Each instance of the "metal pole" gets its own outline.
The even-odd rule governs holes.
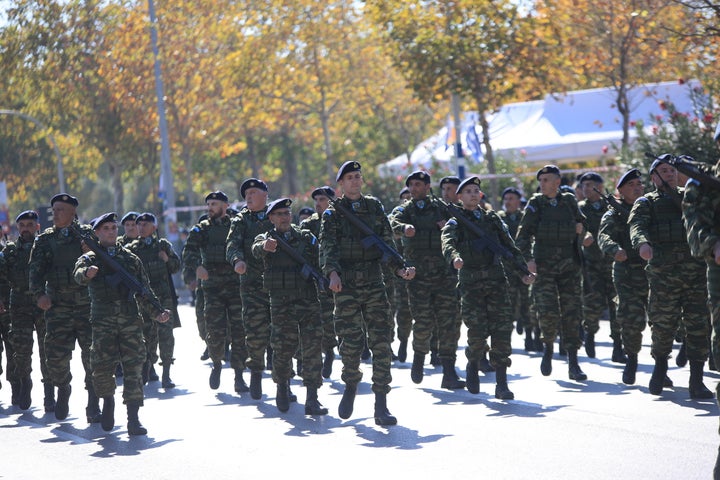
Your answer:
[[[18,116],[34,123],[39,128],[45,131],[48,139],[53,148],[57,161],[57,166],[58,186],[59,192],[65,192],[64,172],[61,154],[56,142],[52,134],[45,125],[35,118],[27,114],[17,111],[0,109],[0,115],[7,115]]]
[[[456,134],[454,150],[456,161],[457,171],[457,175],[461,180],[464,179],[466,174],[465,169],[465,163],[462,148],[461,136],[462,130],[460,115],[460,98],[458,94],[452,92],[451,97],[451,105],[454,125]]]
[[[159,191],[160,196],[163,201],[163,212],[166,217],[165,228],[167,233],[170,222],[176,222],[177,218],[175,210],[175,196],[173,176],[170,155],[170,149],[165,111],[165,98],[158,47],[158,37],[156,25],[157,21],[154,6],[153,0],[148,0],[148,4],[150,21],[150,27],[152,50],[154,58],[154,71],[156,87],[157,103],[161,144],[160,158],[161,164]]]

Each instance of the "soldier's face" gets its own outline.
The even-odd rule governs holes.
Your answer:
[[[125,234],[128,238],[137,238],[139,235],[138,228],[135,220],[127,220],[123,225],[124,230]]]
[[[149,221],[141,221],[137,222],[138,232],[139,236],[145,238],[150,237],[154,233],[157,228],[155,224]]]
[[[19,235],[24,241],[32,241],[36,234],[39,228],[39,224],[34,220],[24,219],[26,220],[20,220],[17,224]]]
[[[413,179],[408,182],[408,188],[410,192],[411,197],[416,200],[424,199],[428,196],[430,189],[430,184],[420,180]]]
[[[292,218],[290,208],[279,208],[267,215],[270,221],[279,232],[287,232],[290,228]]]
[[[508,213],[514,213],[519,210],[520,206],[520,197],[513,193],[507,193],[503,198],[503,206],[504,210]]]
[[[262,210],[265,206],[267,202],[268,195],[266,191],[258,188],[249,188],[245,190],[245,199],[247,208],[252,211],[258,211]]]
[[[464,187],[462,191],[458,194],[458,198],[462,203],[465,208],[469,210],[474,210],[478,206],[480,201],[482,197],[482,193],[479,186],[470,184]]]
[[[108,247],[116,244],[118,232],[118,227],[117,223],[113,222],[105,222],[98,227],[95,231],[101,245]]]
[[[220,218],[225,215],[229,204],[220,200],[211,200],[206,201],[208,216],[212,219]]]
[[[557,195],[561,180],[559,176],[553,173],[544,173],[539,176],[539,184],[541,193],[549,198],[553,198]]]
[[[662,187],[663,185],[662,179],[666,183],[672,188],[677,187],[678,181],[677,170],[669,164],[662,163],[656,167],[651,176],[654,184],[658,187]]]
[[[66,227],[70,225],[74,220],[76,211],[76,207],[67,203],[62,202],[58,201],[52,206],[53,218],[53,224],[57,227]]]
[[[342,189],[344,194],[348,197],[353,199],[361,197],[361,190],[363,182],[363,178],[360,171],[355,171],[347,173],[339,180],[338,184]]]
[[[330,200],[328,196],[322,195],[316,195],[314,199],[315,205],[315,210],[318,214],[322,214],[328,208]]]
[[[581,183],[581,188],[583,196],[590,202],[597,202],[600,198],[600,194],[594,190],[596,189],[602,192],[603,184],[593,181],[586,180]]]
[[[644,191],[644,187],[642,181],[638,177],[627,182],[622,186],[618,190],[623,199],[628,203],[634,203],[636,199],[643,195]]]
[[[458,199],[458,195],[456,193],[457,185],[450,183],[444,183],[441,188],[441,195],[444,201],[449,202],[455,203]]]

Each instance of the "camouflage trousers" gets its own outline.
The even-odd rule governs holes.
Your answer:
[[[270,341],[273,351],[272,379],[276,383],[287,382],[293,375],[292,359],[296,352],[300,351],[302,362],[302,370],[303,386],[318,388],[322,385],[321,369],[322,365],[321,346],[323,333],[322,328],[320,302],[315,298],[298,298],[294,296],[274,295],[271,291],[270,298],[271,320],[271,337]]]
[[[633,264],[625,262],[615,262],[613,269],[613,279],[618,298],[617,313],[617,318],[621,328],[622,341],[625,353],[636,354],[641,350],[642,340],[642,333],[646,326],[646,315],[648,307],[648,283],[644,264]]]
[[[537,261],[537,277],[533,287],[533,296],[535,308],[538,318],[543,342],[552,344],[558,333],[562,333],[565,346],[569,350],[577,350],[581,344],[578,329],[582,316],[581,281],[581,271],[579,266],[572,257],[567,258],[556,258],[549,260]]]
[[[712,327],[711,342],[712,352],[717,365],[720,358],[720,267],[713,263],[707,263],[707,282],[709,302],[710,302]],[[716,399],[720,399],[720,381],[716,385]]]
[[[45,346],[45,319],[42,311],[31,301],[24,304],[15,303],[11,304],[11,337],[15,354],[15,373],[18,378],[29,377],[32,371],[32,357],[34,341],[33,335],[36,331],[38,342],[38,349],[43,383],[50,382],[46,361]]]
[[[453,280],[445,273],[444,264],[440,264],[434,272],[424,267],[418,267],[415,278],[410,282],[406,282],[410,301],[410,309],[414,318],[413,335],[413,349],[415,353],[428,354],[431,350],[431,340],[433,333],[437,331],[438,351],[440,358],[455,359],[460,335],[461,320],[458,309],[457,292],[457,277]],[[428,266],[423,262],[417,262],[422,265]]]
[[[508,294],[512,310],[512,318],[523,326],[523,328],[529,328],[533,326],[530,317],[530,297],[529,286],[523,283],[520,277],[511,270],[508,276],[509,289]]]
[[[202,287],[198,287],[195,291],[196,294],[195,299],[195,307],[196,321],[199,335],[202,340],[206,342],[207,335],[207,331],[205,318],[204,313],[204,307],[205,303],[204,296],[204,292]]]
[[[54,303],[52,307],[45,312],[46,331],[45,340],[46,363],[50,379],[55,386],[64,386],[69,385],[72,379],[70,364],[76,340],[81,350],[81,358],[85,373],[84,380],[86,387],[90,385],[92,369],[90,359],[90,349],[92,341],[92,334],[90,320],[90,304],[70,304]]]
[[[686,262],[682,264],[670,264],[659,266],[649,264],[646,270],[650,287],[648,313],[651,325],[652,339],[651,351],[653,358],[664,358],[670,354],[675,337],[682,320],[686,328],[685,340],[688,360],[704,361],[708,358],[709,346],[708,338],[709,332],[709,317],[706,266],[698,262]]]
[[[173,364],[174,358],[173,359],[174,352],[175,340],[173,332],[173,322],[172,318],[167,323],[159,323],[154,320],[155,312],[151,313],[143,313],[144,326],[143,331],[147,352],[147,359],[150,365],[154,365],[160,359],[163,365],[169,365]],[[172,300],[168,298],[161,298],[160,301],[163,307],[169,309],[174,308]],[[160,353],[158,358],[158,349]]]
[[[265,369],[265,353],[270,341],[270,303],[267,291],[263,289],[262,281],[247,284],[242,282],[240,288],[242,303],[242,317],[245,333],[248,356],[245,364],[251,371],[260,371]]]
[[[616,295],[615,287],[613,283],[613,267],[611,262],[603,261],[586,261],[585,267],[590,285],[588,286],[583,285],[583,311],[584,315],[583,326],[586,332],[594,334],[598,332],[599,328],[599,321],[604,310],[608,310],[610,324],[611,338],[616,339],[620,339],[620,325],[617,319],[615,299]]]
[[[372,390],[376,393],[389,393],[392,379],[390,370],[392,358],[391,344],[393,337],[394,326],[390,315],[389,304],[383,282],[380,278],[376,282],[358,284],[351,280],[343,283],[342,291],[334,294],[335,306],[334,315],[336,332],[342,341],[339,349],[343,364],[341,379],[348,385],[357,385],[361,380],[363,375],[360,369],[361,356],[366,341],[372,353]]]
[[[408,339],[410,334],[413,329],[413,316],[409,301],[408,282],[393,275],[386,282],[386,286],[390,286],[390,291],[387,297],[391,300],[391,311],[396,325],[398,338],[405,340]]]
[[[132,403],[143,404],[142,368],[146,358],[146,348],[143,336],[144,322],[140,315],[133,313],[121,313],[118,306],[106,305],[101,307],[102,315],[94,314],[92,320],[92,343],[90,356],[92,367],[92,380],[96,395],[101,398],[114,395],[116,389],[115,372],[117,363],[119,358],[123,369],[123,399],[126,404]]]
[[[16,361],[14,353],[14,349],[10,334],[11,326],[11,320],[10,313],[8,312],[0,314],[0,354],[5,350],[6,362],[6,367],[5,371],[8,382],[15,383],[20,381],[20,377],[16,376]],[[0,375],[3,371],[2,363],[0,357]]]
[[[219,362],[224,358],[226,345],[229,337],[231,346],[231,365],[233,369],[244,369],[248,354],[246,343],[246,333],[243,322],[243,304],[241,298],[236,289],[238,282],[228,283],[233,286],[229,289],[227,284],[203,284],[204,309],[203,316],[205,320],[207,334],[205,339],[207,343],[209,356],[215,362]]]
[[[332,296],[330,294],[320,292],[319,297],[321,312],[322,336],[322,351],[326,352],[335,348],[338,344],[333,317],[334,304]]]
[[[495,366],[511,366],[510,356],[512,352],[511,337],[513,329],[512,316],[512,310],[508,295],[508,286],[505,276],[500,272],[490,270],[484,271],[464,268],[459,271],[459,286],[461,297],[461,311],[462,319],[467,328],[468,347],[465,352],[467,359],[477,363],[489,349],[490,363]],[[488,347],[487,338],[491,338],[491,343]]]

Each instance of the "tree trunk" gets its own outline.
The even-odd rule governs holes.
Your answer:
[[[117,162],[113,159],[106,159],[111,177],[111,186],[113,193],[113,207],[114,211],[121,215],[124,213],[124,192],[122,178],[122,162]]]
[[[487,163],[488,173],[493,176],[496,172],[494,154],[491,143],[489,128],[489,124],[485,115],[485,106],[478,102],[479,121],[482,129],[482,142],[485,147],[484,158]],[[487,195],[487,200],[492,204],[494,209],[498,201],[499,191],[498,182],[496,178],[491,178],[489,182],[489,189],[486,191]]]

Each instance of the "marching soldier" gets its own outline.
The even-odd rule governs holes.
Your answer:
[[[130,211],[125,214],[122,218],[120,224],[123,228],[124,232],[119,241],[122,246],[127,246],[140,236],[139,235],[136,221],[140,213],[134,211]]]

